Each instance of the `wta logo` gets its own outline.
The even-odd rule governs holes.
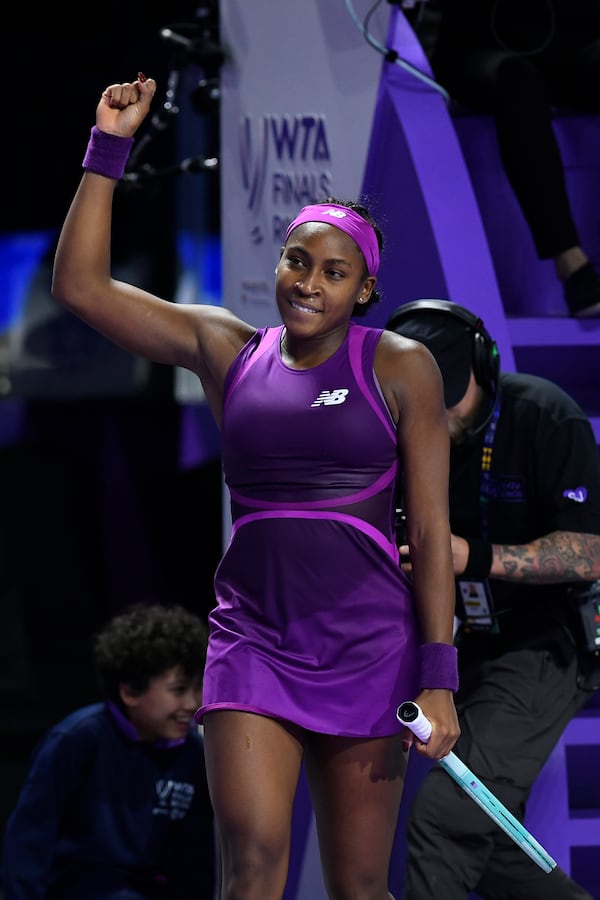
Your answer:
[[[291,212],[296,212],[298,207],[315,202],[331,193],[331,172],[323,166],[329,166],[331,159],[324,116],[312,115],[280,116],[260,116],[255,121],[249,116],[242,117],[239,128],[239,149],[242,185],[247,197],[247,207],[255,217],[267,202],[274,207],[290,208],[290,215],[281,213],[279,217],[282,221],[291,217]],[[254,243],[262,243],[263,235],[260,226],[256,225],[251,228],[251,237]],[[274,240],[280,239],[278,234],[273,236]]]

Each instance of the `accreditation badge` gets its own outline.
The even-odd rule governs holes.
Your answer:
[[[458,579],[457,582],[460,594],[462,627],[466,631],[476,631],[494,633],[498,633],[498,627],[493,605],[491,590],[487,580],[479,581]]]

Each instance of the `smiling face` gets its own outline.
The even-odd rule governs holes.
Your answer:
[[[185,737],[192,723],[194,714],[202,702],[202,686],[199,679],[193,680],[185,676],[181,668],[177,666],[151,679],[148,688],[141,693],[136,693],[127,685],[121,685],[120,695],[127,715],[142,741],[169,740],[179,740]]]
[[[326,336],[347,327],[356,302],[367,302],[377,279],[367,276],[365,261],[355,241],[339,228],[319,222],[306,222],[292,231],[284,248],[276,270],[276,297],[280,316],[286,328],[287,340]]]

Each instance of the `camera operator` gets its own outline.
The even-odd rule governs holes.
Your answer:
[[[457,588],[459,688],[456,701],[461,729],[455,753],[521,822],[531,787],[566,727],[600,682],[598,608],[600,593],[600,460],[593,430],[582,410],[557,384],[530,374],[501,373],[498,349],[479,317],[463,307],[445,300],[420,300],[398,307],[386,328],[426,344],[441,369],[451,441],[449,499],[453,562]],[[436,766],[427,773],[411,807],[407,833],[408,857],[403,900],[465,900],[472,891],[489,900],[592,900],[558,865],[548,875]],[[411,572],[407,545],[399,546],[405,572]]]

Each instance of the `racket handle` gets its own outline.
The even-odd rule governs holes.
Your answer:
[[[429,739],[432,730],[432,726],[430,722],[426,717],[419,706],[414,701],[405,701],[397,708],[397,717],[400,722],[408,727],[418,739],[426,743]]]

